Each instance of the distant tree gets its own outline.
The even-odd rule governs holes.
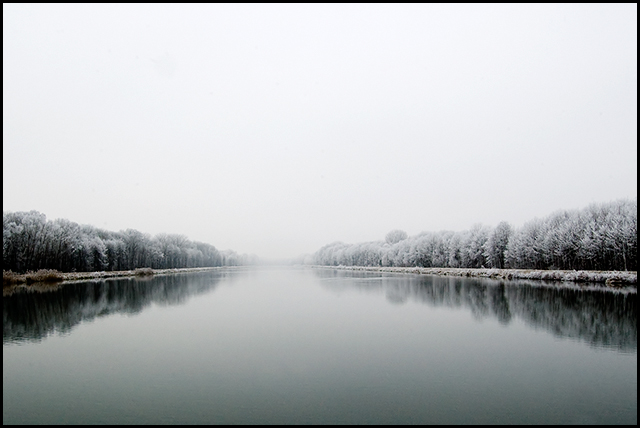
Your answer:
[[[233,265],[258,263],[255,256],[239,255],[229,250],[223,255],[212,245],[188,240],[184,235],[160,234],[154,238],[133,229],[117,232],[102,230],[89,225],[79,225],[66,219],[46,220],[46,216],[36,211],[29,212],[3,212],[3,269],[18,272],[41,269],[56,269],[63,272],[77,271],[126,270],[142,267],[166,268],[203,267],[221,266],[225,263]]]
[[[477,268],[486,267],[487,262],[486,262],[484,249],[490,233],[490,229],[477,223],[466,235],[466,238],[462,244],[462,267]]]
[[[449,256],[449,244],[455,232],[448,232],[441,232],[436,235],[433,249],[432,262],[432,267],[444,267],[451,266],[448,264]]]
[[[543,269],[545,266],[543,255],[544,221],[537,218],[526,223],[523,227],[513,234],[507,246],[507,262],[509,268]]]
[[[388,244],[392,245],[397,243],[403,240],[407,239],[407,234],[405,231],[399,230],[396,229],[391,231],[385,236],[385,240]]]
[[[507,245],[512,234],[512,229],[509,223],[503,221],[491,232],[487,241],[484,247],[484,251],[485,257],[488,263],[489,267],[503,269],[505,268],[505,252],[507,248]]]
[[[606,270],[637,269],[637,202],[624,200],[606,204],[594,205],[580,211],[558,211],[545,218],[531,220],[515,231],[507,222],[502,222],[494,229],[476,225],[470,230],[459,232],[422,233],[409,239],[404,231],[395,230],[388,233],[385,242],[376,242],[352,244],[334,243],[321,248],[313,255],[314,263],[324,265],[396,266],[447,267],[477,268],[482,266],[497,268],[563,269],[602,269]]]

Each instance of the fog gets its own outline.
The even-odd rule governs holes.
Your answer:
[[[560,209],[576,209],[621,198],[637,198],[637,5],[31,5],[3,4],[3,211],[37,210],[47,215],[114,231],[131,228],[150,234],[175,233],[225,249],[271,258],[296,257],[334,241],[355,242],[381,240],[392,229],[403,229],[411,236],[423,231],[464,230],[478,223],[495,226],[502,220],[517,226]]]

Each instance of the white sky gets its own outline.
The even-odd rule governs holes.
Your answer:
[[[39,210],[50,219],[61,218],[114,231],[131,228],[147,233],[179,233],[216,246],[271,259],[313,252],[332,241],[357,242],[382,239],[390,229],[401,228],[411,236],[422,231],[465,230],[477,222],[492,226],[505,219],[515,226],[560,209],[582,208],[591,203],[637,197],[637,5],[240,5],[3,5],[3,211]]]

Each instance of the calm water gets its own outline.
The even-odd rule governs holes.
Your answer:
[[[230,270],[210,273],[70,284],[50,292],[17,293],[3,298],[3,423],[39,424],[122,423],[360,423],[383,424],[440,423],[612,423],[637,424],[637,331],[636,294],[540,286],[536,283],[423,276],[381,274],[295,268]]]

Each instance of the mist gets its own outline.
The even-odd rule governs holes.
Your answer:
[[[264,259],[283,259],[311,253],[334,241],[354,243],[382,240],[391,229],[402,229],[411,237],[425,231],[464,231],[479,223],[493,228],[504,220],[516,227],[555,211],[582,209],[594,203],[637,198],[637,5],[34,5],[4,4],[3,9],[3,210],[13,212],[37,210],[51,219],[61,218],[111,231],[133,229],[149,234],[177,234],[242,254],[255,254]]]

